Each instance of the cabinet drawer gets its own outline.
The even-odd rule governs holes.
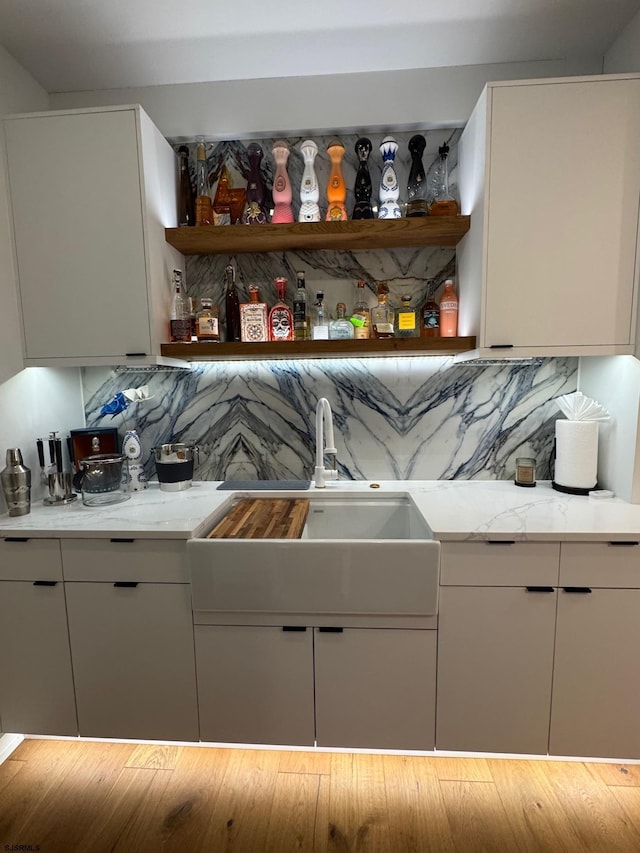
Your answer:
[[[563,543],[561,549],[560,586],[578,586],[610,588],[640,588],[640,542],[632,543],[587,542],[583,543]]]
[[[35,538],[7,537],[0,540],[0,580],[62,580],[62,566],[60,546],[60,539],[43,539]]]
[[[65,581],[125,581],[179,583],[188,582],[186,559],[185,540],[125,539],[66,539],[61,542]]]
[[[524,542],[448,542],[442,543],[441,558],[441,586],[496,586],[557,585],[559,572],[559,543]]]

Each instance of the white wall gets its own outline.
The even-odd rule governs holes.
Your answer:
[[[51,94],[51,109],[140,103],[166,138],[175,139],[203,134],[213,139],[239,139],[255,136],[297,135],[322,131],[357,132],[376,129],[421,129],[463,126],[487,81],[601,73],[602,57],[591,57],[578,62],[558,61],[528,62],[321,76],[229,81]]]
[[[622,32],[604,56],[604,73],[613,73],[636,72],[640,71],[640,12],[638,12],[628,25]]]
[[[69,428],[84,426],[80,370],[22,369],[22,347],[18,315],[13,252],[12,246],[1,134],[0,136],[0,257],[0,469],[4,467],[5,452],[8,447],[21,447],[27,465],[34,473],[37,484],[38,466],[35,439],[53,430],[60,430],[64,436]],[[49,108],[48,95],[4,49],[0,46],[0,115],[18,112],[45,110]],[[38,499],[41,495],[39,487],[35,484],[31,499]],[[7,510],[0,491],[0,514]]]

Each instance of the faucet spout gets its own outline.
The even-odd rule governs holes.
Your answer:
[[[316,463],[314,475],[315,488],[325,488],[327,480],[337,480],[337,471],[335,467],[337,452],[335,446],[332,411],[327,398],[319,398],[316,408]],[[324,454],[334,455],[334,466],[331,470],[324,467]],[[325,443],[325,430],[326,432],[326,446]]]

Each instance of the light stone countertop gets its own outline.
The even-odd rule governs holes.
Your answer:
[[[83,506],[80,497],[72,504],[62,507],[45,507],[41,501],[33,504],[29,515],[21,517],[0,516],[0,538],[13,536],[79,538],[103,538],[114,537],[188,539],[206,532],[237,497],[251,494],[257,497],[317,497],[332,500],[343,495],[361,496],[409,494],[432,529],[434,538],[442,540],[476,540],[495,539],[529,541],[640,541],[640,507],[615,498],[602,500],[581,496],[570,496],[554,491],[549,482],[539,482],[535,488],[519,488],[509,481],[379,481],[379,488],[372,489],[370,482],[348,481],[329,482],[325,489],[292,492],[276,491],[243,492],[217,491],[218,482],[196,481],[190,489],[178,493],[163,492],[155,482],[144,491],[133,494],[130,500],[115,505],[93,508]],[[347,512],[344,525],[350,524]]]

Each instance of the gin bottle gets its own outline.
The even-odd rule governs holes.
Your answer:
[[[420,333],[417,313],[417,309],[411,306],[411,297],[405,294],[401,298],[401,307],[396,314],[396,319],[395,338],[411,338],[418,337]]]
[[[311,315],[311,331],[313,340],[327,340],[329,337],[329,331],[328,318],[325,304],[323,291],[317,291],[315,301],[312,306]]]
[[[377,287],[377,292],[378,304],[371,311],[371,325],[374,337],[378,339],[394,338],[394,313],[388,304],[388,295],[389,291],[386,282],[380,282]]]
[[[310,339],[310,334],[309,319],[307,297],[305,282],[305,273],[302,271],[297,271],[297,288],[294,299],[293,305],[294,327],[294,339],[297,341]]]
[[[336,305],[336,319],[332,320],[329,326],[329,339],[335,339],[342,340],[354,338],[354,327],[350,321],[346,318],[346,304],[341,302]]]
[[[294,339],[294,325],[292,312],[285,302],[286,293],[287,279],[279,276],[275,281],[277,296],[277,301],[269,313],[268,324],[270,341],[290,341]]]

